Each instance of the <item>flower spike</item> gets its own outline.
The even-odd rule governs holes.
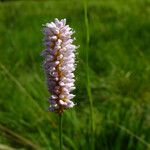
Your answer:
[[[78,47],[73,44],[74,39],[71,38],[74,32],[67,24],[66,26],[66,19],[59,20],[56,18],[54,22],[48,23],[44,26],[43,32],[45,37],[44,38],[44,44],[46,48],[42,53],[43,58],[44,56],[44,61],[43,66],[45,71],[46,79],[48,87],[48,91],[49,91],[51,95],[49,98],[49,104],[50,102],[49,110],[53,112],[62,113],[65,109],[74,107],[75,104],[70,100],[76,95],[71,94],[71,91],[75,89],[74,83],[75,81],[73,72],[75,69],[75,52],[77,48]]]

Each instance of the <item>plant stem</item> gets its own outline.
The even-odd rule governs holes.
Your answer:
[[[59,138],[60,146],[60,150],[62,150],[62,114],[59,114]]]
[[[89,59],[89,53],[88,55],[89,48],[90,34],[89,29],[89,25],[87,13],[87,1],[85,0],[84,3],[84,16],[85,20],[86,32],[86,66],[87,82],[87,90],[90,106],[90,124],[91,128],[90,126],[91,130],[90,132],[91,134],[91,150],[94,150],[94,126],[93,111],[93,102],[91,90],[90,83],[89,67],[89,63],[88,65]]]

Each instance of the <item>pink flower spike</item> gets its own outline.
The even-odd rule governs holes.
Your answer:
[[[68,26],[70,25],[66,25],[66,19],[58,20],[57,18],[53,21],[55,22],[47,23],[44,27],[43,31],[44,37],[44,41],[45,49],[42,53],[43,58],[44,56],[44,61],[43,65],[45,72],[48,89],[51,95],[49,99],[50,107],[49,105],[49,110],[60,114],[61,113],[66,109],[74,107],[75,104],[71,100],[75,95],[71,94],[71,91],[75,89],[74,83],[75,81],[73,72],[75,69],[76,64],[75,63],[75,54],[76,50],[78,47],[73,44],[75,38],[71,38],[74,33],[74,31]]]

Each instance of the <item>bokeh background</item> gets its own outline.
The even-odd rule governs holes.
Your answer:
[[[75,44],[80,46],[77,52],[76,89],[74,92],[76,96],[73,100],[78,104],[74,108],[67,111],[63,114],[63,148],[66,150],[90,150],[90,108],[87,90],[86,59],[86,32],[84,10],[84,2],[79,0],[45,1],[40,0],[8,1],[4,0],[0,2],[0,149],[5,150],[29,150],[33,149],[40,150],[59,150],[58,125],[58,115],[47,111],[48,104],[47,100],[48,94],[42,67],[42,57],[39,55],[44,48],[43,43],[42,24],[53,21],[56,18],[67,18],[67,23],[76,31],[75,35],[76,39]],[[89,22],[90,39],[89,46],[89,60],[90,86],[92,93],[94,117],[94,126],[95,150],[150,150],[150,0],[94,0],[88,2],[87,14]]]

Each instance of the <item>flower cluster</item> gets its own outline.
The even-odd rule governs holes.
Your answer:
[[[43,64],[46,76],[48,88],[48,91],[52,94],[49,98],[49,104],[50,102],[49,110],[54,112],[61,113],[65,110],[63,109],[71,108],[75,105],[71,100],[75,95],[71,94],[70,92],[75,89],[74,84],[75,81],[73,72],[75,69],[75,53],[77,46],[76,46],[72,44],[74,40],[71,37],[74,32],[67,24],[66,26],[66,19],[62,19],[62,20],[55,19],[55,21],[50,23],[46,23],[43,30],[44,36],[44,44],[46,48],[42,53],[42,55],[45,59]]]

